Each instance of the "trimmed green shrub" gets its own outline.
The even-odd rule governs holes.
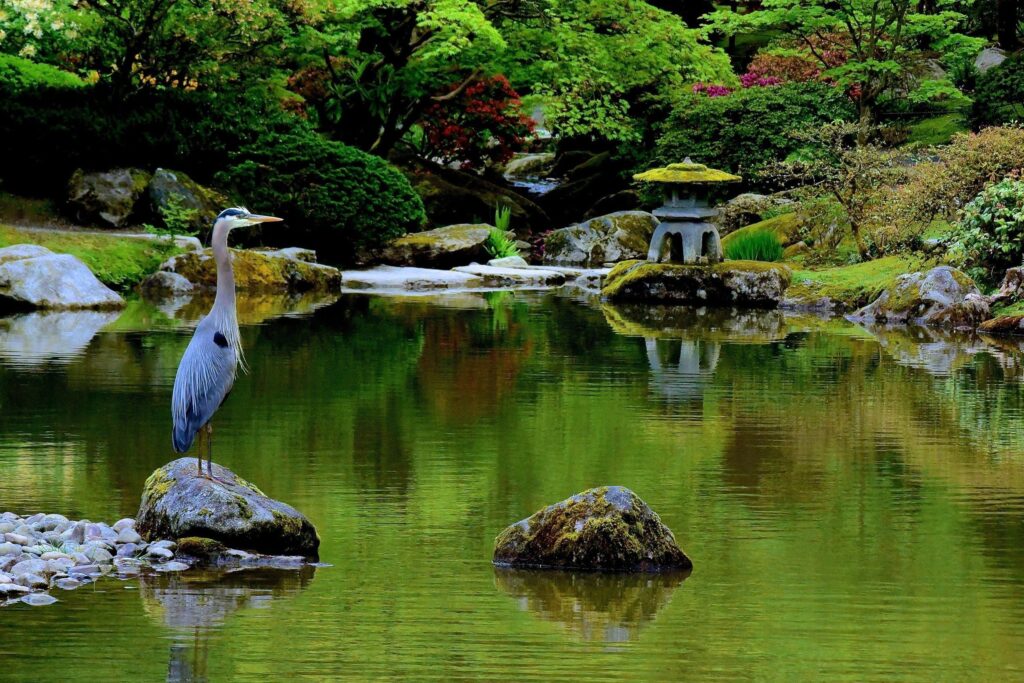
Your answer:
[[[0,53],[0,91],[7,93],[15,93],[34,88],[80,88],[87,84],[76,75],[47,64],[38,63],[15,55]]]
[[[975,91],[973,95],[974,103],[971,115],[972,123],[975,127],[1004,124],[1014,121],[1024,121],[1024,54],[1017,54],[1008,58],[1002,63],[978,76]]]
[[[992,283],[998,282],[1007,268],[1021,265],[1024,254],[1024,180],[1012,177],[990,185],[964,207],[962,217],[956,228],[956,243],[952,253],[960,265],[966,266],[971,277],[980,276],[982,280]]]
[[[233,164],[217,176],[217,181],[244,197],[254,210],[280,216],[288,222],[287,237],[292,242],[298,233],[303,244],[315,248],[326,261],[350,262],[360,250],[381,247],[389,240],[420,228],[425,220],[423,204],[404,175],[382,159],[343,144],[325,139],[311,130],[299,130],[288,133],[264,135],[232,156]]]
[[[778,237],[775,233],[765,230],[739,234],[725,246],[725,256],[730,260],[779,261],[783,255],[783,247]]]
[[[838,120],[849,121],[855,117],[852,103],[841,89],[824,84],[810,82],[741,89],[722,97],[708,97],[700,94],[685,97],[675,108],[664,127],[656,149],[657,160],[661,165],[681,161],[688,156],[698,162],[743,175],[748,184],[757,185],[756,173],[770,163],[785,158],[799,149],[800,143],[789,136],[791,130],[813,127]]]

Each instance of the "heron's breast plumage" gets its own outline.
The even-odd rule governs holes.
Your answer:
[[[240,359],[237,325],[232,329],[219,329],[226,326],[209,316],[200,322],[181,360],[176,374],[172,399],[173,445],[178,452],[183,452],[190,447],[198,430],[209,421],[233,387]]]

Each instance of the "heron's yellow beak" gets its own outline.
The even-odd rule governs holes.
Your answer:
[[[283,221],[283,219],[278,217],[263,215],[257,215],[249,214],[244,218],[248,221],[255,223],[276,222]]]

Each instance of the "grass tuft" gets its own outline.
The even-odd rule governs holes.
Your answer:
[[[740,260],[774,262],[780,260],[783,255],[783,246],[777,235],[773,232],[765,230],[750,232],[742,235],[738,235],[725,246],[725,256],[731,260]]]

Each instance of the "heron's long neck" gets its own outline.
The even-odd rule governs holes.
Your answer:
[[[212,248],[217,270],[217,279],[216,298],[210,314],[216,316],[219,320],[230,324],[231,329],[223,330],[224,334],[237,330],[235,286],[231,257],[227,245],[228,228],[225,222],[219,221],[215,224],[212,236]]]

